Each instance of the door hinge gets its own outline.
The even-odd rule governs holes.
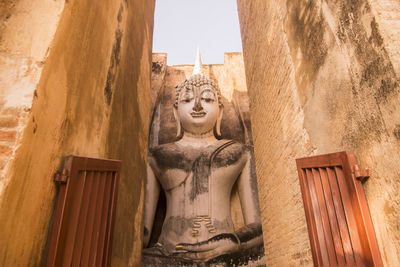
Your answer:
[[[369,170],[367,169],[360,169],[360,167],[356,164],[357,165],[353,165],[352,170],[355,177],[355,178],[363,183],[370,177],[369,174]]]
[[[69,177],[69,170],[65,169],[61,170],[63,171],[57,171],[54,176],[54,180],[55,182],[66,183]]]

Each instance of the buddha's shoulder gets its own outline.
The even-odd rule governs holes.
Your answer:
[[[220,140],[219,141],[219,147],[218,149],[222,151],[226,151],[245,152],[249,151],[253,148],[251,146],[244,144],[234,140],[224,139]]]
[[[244,162],[251,158],[250,153],[252,147],[233,140],[221,140],[221,145],[215,150],[213,158],[213,162],[217,163],[217,165],[222,166],[226,166],[240,162]]]
[[[176,142],[168,143],[159,145],[152,148],[149,151],[150,156],[158,156],[165,155],[167,156],[173,154],[180,154],[186,151],[199,150],[207,150],[212,149],[219,152],[226,151],[235,151],[239,152],[239,151],[243,152],[252,151],[252,146],[244,144],[234,140],[225,139],[221,139],[216,143],[210,146],[202,148],[197,147],[193,147],[187,146],[188,147],[178,145]]]
[[[168,143],[159,145],[154,147],[149,150],[149,155],[155,157],[161,157],[168,156],[166,157],[176,154],[180,154],[182,153],[182,149],[174,142],[172,143]]]
[[[155,147],[149,150],[149,155],[150,165],[161,169],[166,168],[188,169],[192,160],[191,155],[187,153],[179,146],[175,143],[165,143],[167,144],[162,144]]]

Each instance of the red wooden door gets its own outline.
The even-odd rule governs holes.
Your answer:
[[[118,180],[120,168],[120,161],[88,158],[75,156],[71,156],[66,159],[64,166],[63,171],[55,176],[55,181],[60,183],[57,204],[52,229],[46,266],[86,266],[109,266],[110,262],[112,235],[116,205],[118,185]]]
[[[309,234],[314,264],[316,266],[383,266],[380,255],[362,184],[360,180],[368,175],[360,171],[353,152],[345,151],[336,153],[315,156],[296,160]]]

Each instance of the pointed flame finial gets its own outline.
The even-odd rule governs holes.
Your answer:
[[[198,46],[197,50],[197,54],[195,64],[193,71],[193,74],[191,75],[202,74],[203,74],[203,68],[201,58],[200,52],[200,48]]]

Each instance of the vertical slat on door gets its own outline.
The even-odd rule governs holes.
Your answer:
[[[116,209],[116,203],[118,192],[119,176],[119,172],[114,172],[113,175],[112,183],[111,188],[111,195],[112,193],[111,199],[110,206],[108,210],[109,213],[108,216],[106,240],[104,254],[105,257],[103,261],[103,266],[110,266],[111,262],[111,247],[112,243],[113,231],[109,230],[114,228],[114,222],[113,218],[115,217]]]
[[[375,235],[361,183],[355,176],[352,170],[359,169],[354,154],[348,151],[304,158],[296,160],[306,216],[314,262],[314,266],[383,266],[380,256]]]
[[[69,184],[65,185],[67,186],[61,186],[60,190],[59,191],[59,196],[57,202],[57,207],[55,211],[52,230],[50,238],[50,245],[49,247],[47,259],[46,266],[55,266],[56,256],[60,246],[60,236],[62,228],[61,227],[65,211],[66,196],[66,192],[68,191]]]
[[[94,172],[87,172],[85,184],[85,188],[84,192],[80,211],[78,227],[77,232],[77,237],[75,241],[73,259],[72,266],[79,266],[82,254],[84,239],[85,228],[89,210],[90,198],[91,192],[93,188],[94,176]]]
[[[69,199],[67,201],[72,205],[67,208],[70,213],[65,217],[66,223],[69,227],[64,229],[66,229],[66,235],[65,239],[63,252],[62,263],[60,263],[60,266],[70,266],[72,261],[73,249],[76,236],[76,231],[78,227],[78,223],[79,215],[83,193],[86,175],[86,172],[82,171],[78,173],[78,179],[75,180],[76,184],[74,184],[75,188],[75,195],[69,195]]]
[[[305,169],[299,169],[300,183],[302,194],[304,204],[305,208],[307,224],[310,230],[309,233],[313,233],[317,232],[316,226],[316,222],[312,206],[311,199],[306,171]],[[312,249],[313,260],[316,267],[322,265],[322,259],[321,250],[319,247],[318,235],[310,235],[311,246],[317,249]]]
[[[310,169],[306,169],[307,179],[309,187],[311,202],[313,209],[314,216],[316,225],[318,242],[321,251],[322,261],[323,265],[328,266],[329,264],[329,260],[328,251],[326,245],[321,212],[319,206],[318,198],[313,174],[311,170]]]
[[[66,160],[62,176],[57,176],[56,181],[61,182],[59,196],[50,240],[48,256],[46,266],[110,266],[110,259],[112,236],[116,205],[118,182],[118,176],[120,168],[120,161],[87,158],[71,156]]]
[[[345,262],[344,253],[340,232],[334,205],[333,202],[333,197],[331,189],[328,178],[327,171],[325,168],[319,168],[319,171],[325,199],[330,224],[331,228],[333,241],[336,255],[336,259],[338,266],[344,266],[346,261]]]
[[[106,190],[104,198],[102,213],[100,220],[103,221],[107,222],[108,220],[108,216],[109,212],[108,208],[110,203],[112,178],[113,174],[111,173],[107,173],[106,182],[106,188],[111,190]],[[104,223],[101,225],[98,245],[96,253],[97,253],[96,258],[95,266],[100,266],[102,262],[104,255],[103,251],[106,238],[107,223]]]
[[[337,264],[332,234],[332,232],[329,220],[324,193],[322,185],[319,171],[316,169],[312,169],[312,170],[317,196],[319,206],[321,215],[324,234],[326,245],[327,252],[329,259],[329,266],[336,266]]]
[[[81,266],[89,266],[90,247],[93,236],[94,226],[93,228],[95,221],[95,215],[96,209],[95,209],[97,201],[99,188],[100,184],[100,173],[95,171],[94,176],[94,183],[90,198],[90,203],[94,204],[91,209],[89,209],[88,215],[85,227],[85,236],[83,248],[82,255],[80,263]]]
[[[351,201],[352,196],[351,196],[347,186],[346,185],[345,177],[343,173],[342,168],[334,167],[335,171],[341,193],[346,219],[352,246],[353,250],[354,256],[357,266],[364,266],[365,264],[362,255],[363,254],[361,245],[358,233],[357,224],[354,216],[353,209]]]
[[[348,265],[351,266],[355,265],[354,253],[351,242],[348,229],[347,222],[344,212],[342,199],[339,188],[335,172],[333,168],[327,168],[328,178],[332,192],[332,196],[335,212],[336,210],[336,220],[337,218],[340,234],[341,239],[344,252],[345,260]]]
[[[89,265],[87,266],[95,266],[95,262],[97,254],[97,246],[99,241],[99,237],[101,225],[101,213],[102,213],[105,191],[105,187],[107,174],[103,172],[103,173],[100,174],[101,179],[100,180],[100,184],[99,189],[97,193],[97,198],[95,216],[95,221],[94,221],[92,237],[90,248]]]

